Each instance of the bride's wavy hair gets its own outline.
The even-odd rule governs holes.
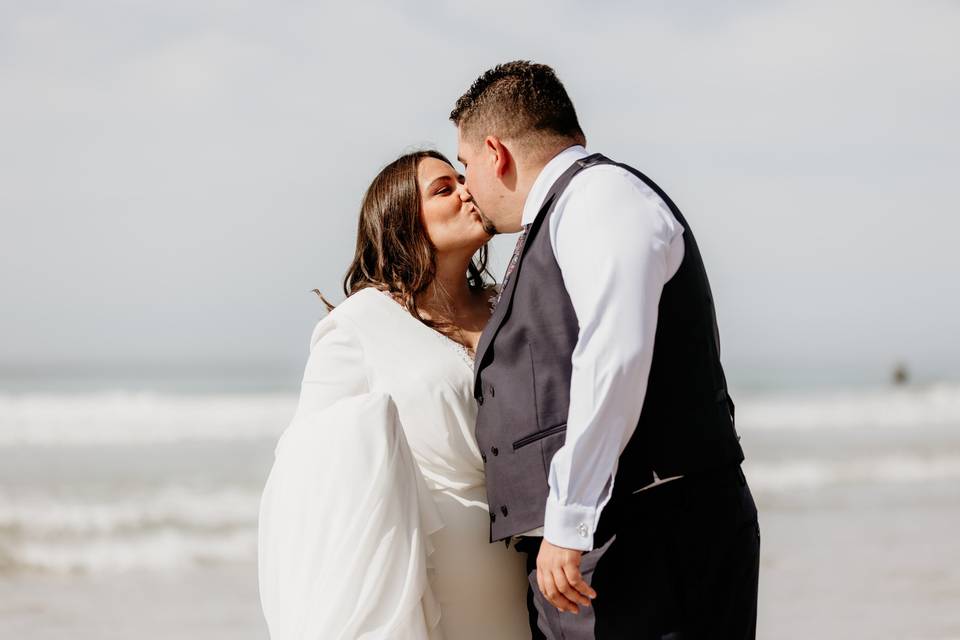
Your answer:
[[[421,195],[418,180],[418,165],[424,158],[435,158],[453,166],[444,155],[434,150],[422,150],[403,155],[384,167],[368,187],[361,205],[355,255],[343,281],[343,291],[347,297],[362,289],[371,287],[391,293],[413,316],[429,326],[447,333],[450,323],[425,319],[417,307],[416,296],[426,290],[436,277],[436,249],[430,240],[422,220]],[[471,260],[465,276],[469,289],[476,291],[486,288],[485,275],[493,281],[487,269],[488,246],[484,245]],[[330,311],[335,307],[318,290],[314,290]]]

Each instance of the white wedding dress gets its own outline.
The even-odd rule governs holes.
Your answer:
[[[490,541],[483,466],[474,435],[473,366],[463,347],[421,323],[385,293],[368,288],[349,297],[315,327],[296,415],[276,446],[276,457],[261,500],[259,532],[259,562],[261,602],[272,640],[354,639],[507,640],[530,638],[526,605],[527,582],[522,554]]]

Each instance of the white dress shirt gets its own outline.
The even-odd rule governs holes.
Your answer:
[[[547,227],[552,247],[578,320],[578,340],[573,352],[569,410],[565,443],[553,456],[548,477],[549,488],[544,527],[524,534],[541,536],[557,546],[587,551],[593,548],[593,538],[602,510],[611,496],[619,458],[640,418],[650,370],[662,287],[677,271],[684,256],[683,229],[661,197],[630,172],[612,165],[597,165],[577,174],[559,198]],[[526,199],[522,221],[525,226],[534,221],[552,184],[576,161],[590,154],[577,144],[560,152],[542,169]],[[643,489],[677,478],[661,479]]]

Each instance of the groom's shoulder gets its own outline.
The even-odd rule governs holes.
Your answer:
[[[629,169],[627,165],[618,162],[605,157],[603,161],[592,164],[579,171],[571,180],[570,187],[589,188],[599,185],[607,187],[629,187],[645,183]]]
[[[606,211],[612,213],[618,211],[642,211],[648,214],[644,219],[661,222],[664,229],[678,230],[680,226],[669,205],[648,180],[640,177],[629,165],[608,163],[591,165],[576,175],[565,192],[562,207],[592,212],[594,216],[598,210]]]
[[[648,184],[625,165],[616,164],[611,161],[595,164],[584,169],[575,175],[569,185],[568,190],[571,197],[576,200],[581,197],[590,198],[599,196],[623,198],[639,197],[647,198],[654,192]]]

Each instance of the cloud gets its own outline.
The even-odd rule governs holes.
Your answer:
[[[453,102],[478,74],[496,62],[529,57],[555,66],[574,98],[593,148],[633,163],[657,178],[681,205],[697,232],[719,301],[726,356],[733,362],[885,362],[899,353],[935,368],[960,358],[950,327],[960,325],[960,305],[947,292],[960,265],[950,241],[959,231],[953,175],[960,164],[958,6],[947,2],[850,2],[548,3],[359,3],[321,6],[308,3],[144,2],[32,3],[0,8],[0,117],[3,236],[0,240],[0,282],[7,307],[21,310],[5,321],[0,360],[270,360],[299,368],[309,327],[320,312],[308,289],[335,291],[351,252],[360,196],[377,169],[409,147],[435,146],[454,156],[455,134],[446,117]],[[502,265],[513,241],[503,237],[495,245],[495,264]]]

